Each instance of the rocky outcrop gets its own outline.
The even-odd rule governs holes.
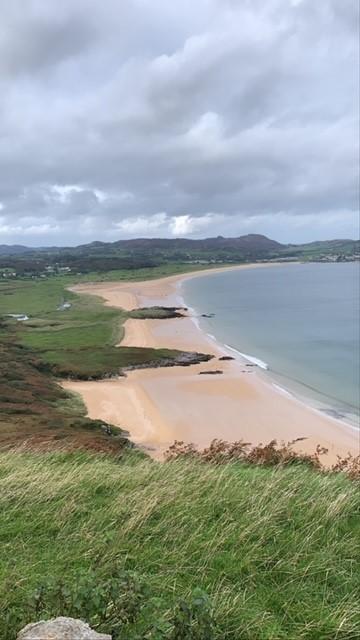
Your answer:
[[[111,640],[111,636],[106,634],[101,634],[91,629],[89,625],[81,620],[64,617],[60,617],[46,621],[41,621],[29,624],[18,633],[17,640]]]
[[[151,307],[141,307],[133,310],[128,313],[129,317],[135,319],[163,319],[182,318],[187,316],[183,315],[188,311],[188,307],[179,307],[157,306]]]
[[[204,371],[200,371],[199,374],[200,375],[216,375],[223,374],[223,371],[221,370],[208,370]]]
[[[150,361],[146,363],[127,366],[122,368],[121,373],[123,375],[128,371],[140,369],[144,369],[166,367],[182,366],[185,367],[210,361],[215,356],[208,354],[204,354],[196,352],[180,352],[177,356],[170,358],[164,357],[155,361]]]

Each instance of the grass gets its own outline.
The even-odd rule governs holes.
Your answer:
[[[122,339],[122,325],[128,316],[120,310],[104,306],[101,299],[95,296],[78,295],[65,289],[65,282],[56,278],[39,282],[30,280],[24,288],[22,283],[12,283],[13,291],[11,295],[5,293],[4,288],[0,286],[0,298],[3,313],[25,313],[31,317],[27,323],[17,323],[18,331],[21,341],[28,346],[35,349],[42,349],[52,347],[64,347],[109,345]],[[65,311],[57,310],[63,298],[73,305]]]
[[[129,315],[119,309],[104,306],[101,299],[94,296],[78,295],[68,289],[75,283],[98,281],[139,281],[163,277],[212,267],[207,265],[180,264],[167,264],[157,267],[128,270],[120,270],[103,273],[92,273],[85,275],[16,280],[0,280],[0,302],[1,314],[27,314],[31,319],[19,327],[23,331],[22,342],[28,346],[37,349],[72,347],[76,346],[87,347],[110,345],[120,342],[123,336],[123,324]],[[144,310],[139,317],[164,317],[165,311],[158,308],[156,311]],[[64,299],[72,305],[70,309],[60,311],[56,310]]]
[[[14,336],[7,328],[0,327],[0,449],[29,445],[42,449],[66,446],[70,449],[79,448],[86,448],[102,451],[120,452],[125,444],[122,431],[117,429],[117,435],[105,432],[104,423],[86,418],[86,410],[80,398],[63,390],[55,381],[52,376],[47,375],[39,370],[37,354],[25,347],[14,343]]]
[[[72,285],[79,283],[110,281],[142,281],[197,271],[206,270],[219,267],[219,265],[178,263],[176,264],[166,264],[155,267],[132,269],[124,269],[105,272],[93,272],[84,274],[61,276],[54,276],[46,278],[39,277],[34,279],[26,278],[9,279],[1,278],[0,283],[0,295],[2,299],[4,313],[27,313],[32,315],[44,310],[53,311],[60,303],[65,290]],[[76,296],[70,292],[65,292],[68,300]]]
[[[341,474],[329,475],[320,474],[300,465],[294,468],[263,468],[236,463],[220,466],[182,460],[162,464],[128,454],[119,462],[116,458],[82,453],[10,453],[0,456],[1,497],[0,547],[1,551],[0,575],[1,591],[0,638],[14,640],[18,627],[29,621],[26,607],[32,592],[50,576],[72,587],[83,573],[93,574],[94,588],[118,565],[137,574],[148,590],[147,599],[136,620],[126,625],[121,639],[173,637],[145,634],[155,621],[169,621],[176,603],[182,598],[188,599],[197,586],[207,592],[214,608],[216,628],[211,638],[233,640],[333,640],[354,640],[360,636],[359,585],[358,565],[360,532],[358,487]],[[18,613],[17,627],[8,629],[6,620],[15,620]],[[184,638],[209,638],[210,636],[177,636]],[[105,623],[98,630],[111,632]],[[46,615],[55,613],[49,606]]]
[[[78,295],[68,289],[76,283],[98,281],[140,281],[211,268],[209,265],[180,264],[166,264],[158,267],[112,271],[105,273],[91,273],[85,275],[31,279],[4,280],[0,281],[0,304],[1,314],[27,314],[31,319],[21,327],[24,333],[23,340],[27,345],[36,348],[46,347],[55,340],[61,346],[70,346],[76,344],[83,346],[106,345],[121,341],[123,334],[122,325],[129,315],[123,311],[102,305],[102,299],[95,296]],[[156,313],[146,309],[140,316],[145,317],[144,313],[152,313],[151,317],[164,317],[164,310],[158,309]],[[56,310],[64,299],[72,305],[70,309],[60,311]]]
[[[41,449],[50,447],[87,448],[103,451],[121,451],[124,442],[122,432],[118,430],[118,437],[112,436],[103,431],[104,424],[86,418],[86,408],[58,385],[50,373],[51,368],[61,364],[72,354],[74,367],[81,367],[85,377],[91,373],[91,362],[82,362],[79,356],[83,350],[98,356],[100,372],[105,373],[106,359],[102,360],[101,344],[105,350],[117,350],[111,345],[121,338],[121,327],[124,317],[121,311],[102,306],[100,299],[87,296],[79,296],[64,291],[64,282],[55,278],[50,280],[22,282],[0,283],[0,304],[2,314],[22,312],[23,308],[30,317],[29,323],[20,323],[4,318],[0,325],[0,448],[8,448],[28,443]],[[73,304],[67,311],[56,311],[64,296]],[[47,360],[47,351],[51,348],[56,355],[52,361]]]
[[[86,379],[94,379],[119,374],[123,367],[146,365],[176,358],[180,352],[163,349],[146,349],[127,347],[116,348],[114,345],[120,342],[124,333],[123,324],[130,314],[120,309],[104,306],[102,300],[96,296],[78,295],[65,289],[65,285],[69,285],[69,280],[64,278],[54,278],[39,281],[0,283],[0,300],[4,314],[9,313],[27,313],[31,319],[25,323],[10,322],[18,342],[37,353],[39,360],[43,363],[42,370],[49,371],[61,377],[72,377]],[[63,298],[71,303],[71,307],[63,311],[57,310]],[[139,279],[151,275],[151,270],[141,270],[136,274]],[[167,312],[156,309],[153,313],[158,316]],[[144,310],[148,318],[152,310]]]
[[[159,308],[141,310],[139,315],[103,305],[102,299],[96,296],[78,295],[67,289],[74,281],[74,277],[52,278],[26,281],[0,282],[0,303],[3,314],[25,313],[30,316],[30,320],[24,323],[11,322],[16,331],[18,342],[37,353],[44,365],[56,375],[93,379],[118,374],[122,367],[159,363],[163,360],[175,359],[179,355],[178,351],[132,348],[115,348],[124,335],[123,325],[128,317],[172,317],[175,313]],[[162,267],[116,272],[98,275],[98,279],[133,279],[142,280],[189,270],[195,265],[166,265]],[[59,312],[58,307],[64,299],[71,304],[71,308]],[[89,274],[86,279],[96,279],[96,274]],[[77,281],[85,279],[78,276]]]
[[[183,353],[176,350],[133,347],[123,347],[117,348],[109,346],[104,347],[82,348],[65,348],[46,350],[41,355],[45,362],[44,369],[60,377],[69,377],[77,379],[100,379],[111,376],[122,375],[123,370],[129,367],[162,366],[175,361],[177,357]]]
[[[103,273],[99,273],[87,274],[84,278],[88,281],[118,281],[122,280],[133,281],[141,281],[159,278],[196,271],[206,270],[214,268],[220,268],[218,264],[195,264],[183,263],[169,263],[154,267],[124,270],[116,270]],[[228,266],[234,267],[234,263]],[[219,265],[221,266],[227,266],[227,265]]]

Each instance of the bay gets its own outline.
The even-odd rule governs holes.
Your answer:
[[[272,381],[298,397],[312,402],[319,408],[338,417],[345,417],[358,426],[360,400],[359,381],[360,265],[354,263],[318,263],[296,264],[254,268],[217,273],[187,280],[182,285],[185,302],[199,318],[203,329],[214,336],[219,341],[267,366]],[[201,314],[214,314],[213,318],[202,318]]]

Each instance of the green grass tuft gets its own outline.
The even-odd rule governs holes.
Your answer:
[[[147,586],[150,602],[140,612],[140,621],[127,625],[124,638],[136,639],[140,622],[142,630],[156,619],[170,621],[174,605],[182,598],[188,599],[197,587],[208,593],[214,610],[217,640],[303,640],[348,640],[360,637],[359,586],[359,548],[360,532],[358,487],[342,474],[324,475],[300,466],[285,469],[257,467],[236,463],[220,466],[182,460],[161,464],[128,452],[122,460],[84,453],[21,454],[12,452],[0,456],[1,495],[0,506],[2,516],[0,527],[1,556],[0,573],[1,593],[0,638],[14,640],[17,629],[7,629],[5,625],[10,613],[20,612],[21,623],[26,624],[26,603],[31,593],[50,577],[74,586],[80,574],[94,572],[94,579],[100,584],[116,565],[136,573]],[[100,629],[110,632],[105,623]]]

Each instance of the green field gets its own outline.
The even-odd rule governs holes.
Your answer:
[[[45,349],[50,347],[69,348],[79,346],[87,346],[108,345],[121,340],[122,334],[122,324],[127,316],[118,309],[114,309],[104,306],[101,299],[94,296],[78,295],[66,289],[73,283],[64,278],[52,278],[44,280],[35,280],[6,283],[0,283],[0,302],[2,315],[8,314],[25,313],[30,319],[25,323],[16,323],[19,337],[24,344],[36,349]],[[64,300],[71,304],[70,308],[62,311],[58,309]]]
[[[21,313],[28,315],[30,319],[26,322],[8,321],[19,342],[37,354],[43,363],[43,369],[61,377],[71,377],[85,379],[94,379],[119,374],[123,368],[170,360],[178,357],[180,352],[164,349],[116,348],[123,336],[123,324],[129,316],[144,317],[162,317],[166,315],[158,309],[148,310],[133,314],[117,309],[104,306],[102,299],[95,296],[78,295],[68,290],[69,286],[80,279],[69,277],[54,277],[45,279],[0,282],[0,307],[2,315]],[[99,276],[98,279],[120,280],[129,279],[142,280],[172,274],[185,269],[189,270],[189,265],[175,266],[168,265],[161,268],[114,272]],[[72,305],[63,311],[58,309],[64,301]],[[85,279],[96,280],[96,274],[92,274]]]
[[[150,268],[118,270],[101,273],[92,273],[81,275],[56,276],[45,278],[6,280],[0,280],[0,313],[26,313],[31,316],[47,313],[54,313],[64,297],[70,302],[79,297],[68,291],[68,288],[75,284],[84,282],[121,281],[141,281],[212,268],[219,265],[202,265],[177,263],[179,264],[165,264],[161,266]],[[82,296],[80,298],[89,298],[93,301],[94,297]]]
[[[0,505],[2,516],[0,527],[1,554],[0,637],[4,640],[14,640],[17,629],[31,619],[74,612],[74,601],[78,602],[77,617],[83,617],[105,632],[117,629],[113,639],[157,638],[256,640],[354,640],[360,637],[359,575],[358,571],[360,532],[358,487],[341,474],[324,475],[302,466],[287,468],[263,468],[236,463],[220,466],[185,460],[163,463],[138,458],[131,452],[122,459],[86,454],[2,454],[0,460],[1,490]],[[122,571],[141,585],[132,621],[125,617],[122,624],[115,624],[110,607],[108,621],[102,622],[100,613],[106,608],[106,587],[101,597],[97,591],[111,577],[115,589],[117,577]],[[181,598],[189,603],[196,587],[209,595],[215,621],[206,632],[197,631],[196,614],[192,621],[192,635],[183,627],[180,635],[174,635],[174,612]],[[126,586],[123,579],[118,596],[121,602],[133,601],[135,587]],[[79,594],[76,586],[80,579],[83,591]],[[59,588],[63,596],[62,604],[58,601]]]

